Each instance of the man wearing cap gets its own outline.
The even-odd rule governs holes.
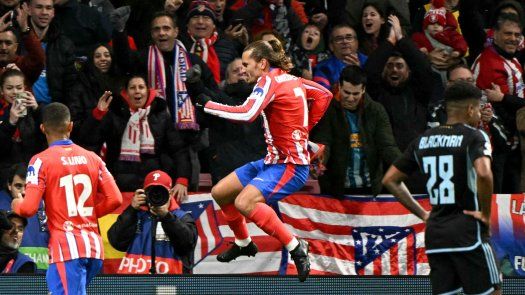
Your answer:
[[[214,4],[206,1],[197,0],[191,2],[190,8],[187,17],[187,33],[183,33],[181,39],[190,52],[197,55],[207,64],[211,71],[216,82],[219,83],[223,79],[228,64],[241,55],[237,49],[236,44],[231,40],[226,38],[222,30],[217,29],[217,18]]]
[[[0,210],[0,229],[1,233],[0,240],[0,273],[36,273],[36,264],[32,259],[18,251],[24,234],[24,230],[27,225],[27,220],[11,211],[7,212],[3,210]]]
[[[151,266],[151,228],[155,219],[159,223],[155,232],[156,273],[163,274],[173,274],[190,273],[193,262],[193,255],[197,239],[197,231],[194,219],[189,213],[181,209],[171,194],[172,180],[168,174],[159,170],[151,171],[145,178],[143,189],[136,190],[130,204],[118,218],[108,231],[108,238],[111,245],[117,250],[127,252],[121,263],[117,273],[126,274],[148,274]],[[157,200],[159,195],[164,194],[167,201],[164,205],[154,206],[151,199],[155,190]]]

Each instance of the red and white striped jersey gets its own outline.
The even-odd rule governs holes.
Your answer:
[[[265,159],[265,164],[290,163],[301,165],[308,165],[310,160],[307,148],[308,134],[315,124],[320,120],[329,104],[333,93],[316,83],[291,75],[280,69],[274,68],[268,73],[260,77],[251,94],[241,106],[229,106],[210,101],[205,105],[204,112],[234,121],[251,122],[261,115],[263,120],[268,153]]]
[[[523,79],[523,70],[517,58],[508,59],[498,53],[493,46],[489,46],[479,55],[472,66],[473,75],[476,80],[476,86],[483,90],[492,88],[492,83],[498,85],[503,93],[517,96],[525,98],[525,85]]]
[[[122,197],[112,176],[106,168],[104,163],[97,155],[78,146],[67,140],[55,142],[46,150],[34,156],[30,162],[26,178],[26,194],[24,199],[15,199],[12,205],[15,212],[22,216],[29,217],[35,214],[42,198],[44,199],[45,209],[48,219],[48,224],[50,235],[49,246],[50,264],[80,258],[91,258],[104,259],[104,250],[98,227],[98,218],[115,210],[122,202]]]

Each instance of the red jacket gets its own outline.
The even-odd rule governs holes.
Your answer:
[[[472,69],[477,87],[483,90],[483,89],[492,88],[492,83],[498,85],[503,93],[518,96],[524,98],[524,93],[523,70],[520,64],[516,58],[508,59],[499,54],[493,46],[486,47],[472,65]]]
[[[454,51],[458,51],[462,57],[468,50],[467,44],[462,35],[455,30],[446,30],[436,34],[434,37],[437,41],[445,45],[452,47]],[[424,32],[417,32],[412,35],[412,39],[418,48],[426,48],[430,53],[434,48]]]

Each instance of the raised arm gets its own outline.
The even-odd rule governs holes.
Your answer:
[[[274,86],[269,76],[263,76],[257,84],[250,95],[242,105],[238,106],[230,106],[211,101],[208,101],[204,106],[204,112],[233,121],[244,122],[253,122],[270,102],[273,100],[274,94]]]

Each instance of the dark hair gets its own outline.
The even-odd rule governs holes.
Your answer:
[[[334,26],[331,30],[329,36],[329,43],[332,43],[334,38],[333,36],[333,32],[338,29],[345,28],[349,28],[353,30],[356,35],[355,38],[357,38],[357,30],[349,24],[345,23],[341,23]]]
[[[450,76],[452,72],[458,69],[465,69],[469,71],[471,71],[470,67],[466,64],[462,63],[460,63],[450,67],[447,71],[447,80],[450,80]]]
[[[280,42],[276,40],[264,41],[260,40],[251,43],[246,47],[244,51],[252,50],[250,57],[259,63],[263,58],[268,60],[270,66],[280,68],[285,71],[289,71],[292,67],[292,64],[289,58],[286,54]]]
[[[523,9],[522,5],[518,2],[513,0],[505,0],[500,2],[499,2],[493,12],[491,19],[490,27],[494,27],[495,26],[499,16],[500,16],[502,10],[509,8],[516,10],[519,19],[521,24],[525,23],[524,22],[523,17]]]
[[[148,88],[149,88],[148,84],[147,83],[147,79],[143,76],[139,74],[134,74],[127,77],[124,84],[125,90],[128,88],[130,81],[136,78],[139,78],[143,80]]]
[[[10,32],[14,35],[16,40],[15,40],[18,44],[20,39],[20,34],[18,30],[14,29],[12,26],[8,28],[1,32],[0,33],[5,33]]]
[[[46,129],[52,132],[59,133],[66,133],[68,125],[71,119],[70,112],[67,106],[61,103],[53,102],[44,107],[42,113],[42,123]]]
[[[16,69],[7,69],[5,72],[4,71],[0,77],[0,88],[4,86],[4,84],[8,78],[15,77],[22,77],[25,81],[25,75],[20,70]]]
[[[444,94],[444,98],[446,103],[455,102],[459,102],[469,100],[481,100],[482,93],[480,89],[470,83],[463,81],[458,81],[453,83],[446,88]]]
[[[117,67],[116,65],[114,52],[112,47],[107,44],[101,43],[98,44],[94,46],[91,54],[91,58],[88,60],[88,64],[95,69],[96,69],[94,62],[95,52],[98,48],[103,47],[107,49],[111,57],[111,64],[109,68],[107,73],[113,75],[117,75]]]
[[[6,185],[12,183],[15,176],[19,176],[20,178],[25,179],[26,178],[27,170],[27,164],[25,163],[18,163],[14,164],[8,169],[7,174]]]
[[[507,22],[509,22],[514,23],[518,25],[520,29],[522,28],[522,24],[521,24],[519,16],[515,14],[511,13],[501,13],[494,24],[493,30],[500,30],[503,24]]]
[[[153,14],[150,24],[150,30],[152,26],[155,19],[162,17],[166,17],[170,19],[172,21],[173,27],[173,28],[177,28],[177,20],[175,15],[170,15],[168,12],[164,11],[159,11]]]
[[[366,88],[367,81],[367,77],[365,71],[360,67],[356,65],[347,65],[342,71],[340,75],[339,81],[342,86],[343,82],[348,82],[355,86],[360,85],[361,85]]]
[[[370,6],[374,8],[378,12],[379,16],[385,20],[385,23],[381,25],[378,37],[379,40],[382,40],[388,36],[390,27],[388,25],[388,20],[387,7],[383,3],[376,0],[370,0],[372,1],[367,1],[363,4],[359,20],[359,35],[363,38],[368,38],[368,34],[364,30],[362,23],[362,19],[363,13],[365,8]]]

